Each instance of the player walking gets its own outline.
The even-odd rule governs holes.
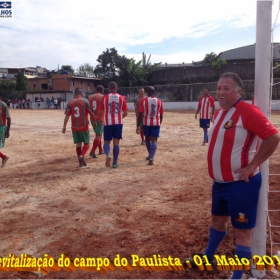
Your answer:
[[[98,108],[104,92],[104,88],[102,85],[98,85],[96,89],[96,92],[89,97],[89,100],[90,106],[95,116],[96,124],[96,126],[94,126],[94,122],[92,118],[90,120],[94,130],[95,134],[95,138],[93,142],[93,146],[89,155],[94,158],[97,158],[97,155],[95,153],[97,146],[99,149],[99,154],[104,154],[104,152],[102,148],[101,138],[103,133],[104,127],[104,115],[101,116],[101,119],[99,119],[98,112]]]
[[[155,97],[155,89],[152,87],[147,87],[147,93],[148,97],[141,101],[139,106],[137,122],[136,133],[139,134],[140,130],[140,124],[143,119],[143,129],[146,140],[146,147],[149,154],[146,159],[149,160],[148,164],[153,166],[154,156],[157,149],[157,139],[159,136],[160,130],[160,126],[162,122],[163,118],[163,106],[161,100]]]
[[[208,141],[208,129],[210,126],[210,120],[212,123],[214,114],[215,108],[214,98],[208,94],[210,92],[209,88],[204,88],[204,95],[199,99],[198,108],[195,115],[195,119],[197,119],[197,114],[200,113],[200,127],[203,128],[204,133],[204,137],[202,145],[204,145],[209,142]]]
[[[74,143],[76,146],[76,152],[78,157],[79,163],[79,167],[86,166],[87,164],[84,158],[86,153],[89,148],[89,134],[88,125],[89,123],[88,118],[88,114],[90,114],[95,124],[95,117],[90,108],[89,103],[87,99],[83,98],[83,94],[81,88],[75,88],[74,99],[68,103],[65,111],[65,115],[64,124],[62,129],[62,133],[65,134],[66,130],[66,126],[69,119],[71,115],[72,127],[71,125]]]
[[[106,159],[105,166],[110,167],[111,158],[110,153],[110,143],[113,138],[113,161],[112,168],[118,168],[118,162],[117,164],[120,149],[119,144],[120,139],[122,139],[123,118],[127,116],[128,107],[125,98],[117,93],[117,84],[114,82],[110,82],[108,87],[109,93],[102,98],[98,110],[99,117],[100,119],[104,113],[104,144],[103,148],[106,155]]]
[[[135,104],[136,124],[137,122],[139,106],[140,102],[146,98],[144,88],[140,88],[139,91],[139,96]],[[141,145],[145,145],[145,142],[143,128],[143,119],[140,124],[140,128],[139,132],[141,137],[142,143],[141,141]]]

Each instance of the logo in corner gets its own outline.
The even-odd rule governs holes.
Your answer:
[[[241,223],[247,223],[248,222],[248,218],[246,217],[244,213],[239,213],[238,217],[235,219],[236,222]]]
[[[12,2],[6,1],[4,2],[0,2],[0,18],[11,18],[12,16]]]
[[[228,120],[223,127],[223,128],[228,129],[230,129],[234,127],[234,122],[232,120]]]

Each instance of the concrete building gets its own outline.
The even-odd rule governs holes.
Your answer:
[[[16,80],[16,77],[20,70],[21,71],[22,71],[27,78],[33,78],[35,77],[46,76],[48,71],[46,68],[43,68],[39,66],[35,67],[31,67],[19,68],[0,68],[0,80]]]
[[[218,56],[225,59],[227,63],[221,71],[214,69],[210,66],[205,66],[201,61],[189,63],[169,64],[165,63],[160,65],[159,69],[155,71],[150,75],[149,80],[150,84],[183,84],[208,82],[217,80],[220,75],[225,72],[234,72],[240,75],[243,80],[253,80],[255,72],[255,44],[246,46],[222,52]],[[273,62],[280,61],[280,43],[273,43],[272,46]]]
[[[81,88],[84,93],[86,94],[90,94],[94,92],[96,87],[96,86],[100,84],[100,78],[92,78],[72,76],[72,74],[54,74],[51,78],[41,77],[43,78],[35,77],[28,80],[28,90],[34,90],[32,91],[41,90],[52,90],[57,91],[55,90],[71,91],[73,92],[77,87]]]

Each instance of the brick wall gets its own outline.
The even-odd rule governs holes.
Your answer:
[[[48,78],[30,78],[32,79],[28,79],[28,83],[27,86],[28,90],[40,89],[40,90],[44,88],[45,89],[50,90],[52,89],[50,83],[50,79]],[[47,88],[45,88],[45,85],[47,85]]]
[[[28,90],[33,90],[37,89],[39,90],[43,89],[54,90],[63,90],[72,91],[79,87],[85,92],[88,93],[92,93],[94,92],[96,87],[100,82],[97,80],[92,80],[94,79],[72,77],[71,74],[60,74],[56,75],[53,75],[52,78],[39,78],[29,79],[28,82]],[[46,85],[47,83],[47,88],[45,87]]]

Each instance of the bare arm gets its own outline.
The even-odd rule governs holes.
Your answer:
[[[138,103],[135,103],[135,114],[137,118],[138,115]]]
[[[200,111],[201,108],[199,106],[198,108],[195,115],[195,119],[197,119],[197,116]]]
[[[103,118],[102,118],[104,110],[103,112],[103,110],[99,110],[98,112],[98,116],[101,123],[103,123]]]
[[[122,118],[125,118],[127,116],[128,112],[129,111],[123,111]]]
[[[70,117],[71,116],[68,116],[66,115],[64,120],[64,124],[62,129],[62,133],[65,134],[66,130],[66,126]]]
[[[95,123],[96,119],[94,113],[90,110],[88,110],[88,111],[90,115],[94,121]]]
[[[140,124],[143,118],[143,113],[142,112],[138,112],[137,120],[136,129],[136,133],[139,134],[140,130]]]
[[[215,109],[215,107],[212,107],[212,111],[210,119],[211,122],[213,122],[214,115]]]
[[[5,134],[5,137],[8,138],[9,138],[10,134],[9,134],[11,123],[11,118],[7,118],[7,130]]]
[[[235,173],[239,173],[239,180],[245,180],[245,182],[249,182],[249,177],[256,169],[259,166],[264,162],[273,154],[277,147],[280,140],[280,134],[278,133],[273,135],[272,135],[262,141],[260,148],[255,157],[249,165],[243,168],[236,170]]]

